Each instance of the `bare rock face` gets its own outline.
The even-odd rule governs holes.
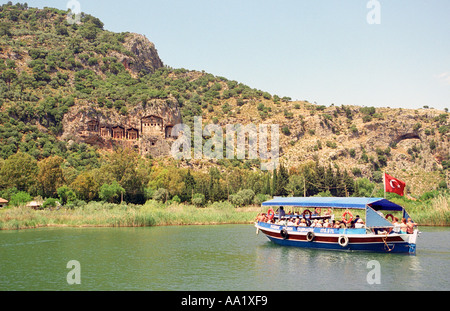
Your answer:
[[[79,103],[71,108],[69,112],[65,114],[63,121],[64,132],[60,139],[87,143],[105,149],[111,150],[115,147],[127,147],[135,150],[144,155],[148,154],[155,157],[169,155],[170,151],[170,146],[174,139],[171,135],[172,129],[174,125],[181,123],[181,116],[178,103],[173,97],[165,100],[155,99],[146,104],[140,104],[130,109],[126,115],[121,114],[117,110],[97,107],[96,105],[88,103]]]
[[[125,41],[123,44],[126,49],[132,53],[133,57],[125,56],[120,60],[125,67],[127,69],[135,76],[141,73],[146,74],[152,73],[159,68],[163,67],[163,63],[159,57],[156,49],[154,44],[147,39],[144,35],[133,33],[129,33],[126,37]]]

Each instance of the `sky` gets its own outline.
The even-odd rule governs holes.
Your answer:
[[[442,110],[450,107],[450,1],[444,0],[260,0],[153,0],[144,1],[130,0],[124,1],[114,0],[27,0],[30,7],[54,7],[65,10],[77,1],[82,11],[99,18],[104,24],[104,29],[116,32],[133,32],[143,34],[154,43],[164,64],[174,68],[205,71],[214,75],[237,81],[280,97],[287,96],[295,100],[304,100],[321,105],[350,105],[416,109],[427,106]]]

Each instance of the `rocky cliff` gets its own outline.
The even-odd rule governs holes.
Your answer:
[[[150,155],[155,157],[168,155],[170,151],[170,144],[173,139],[171,135],[171,131],[174,125],[181,123],[181,117],[177,101],[173,98],[162,100],[153,100],[145,104],[142,103],[132,108],[125,114],[121,113],[116,110],[98,107],[94,104],[81,102],[72,107],[64,116],[63,123],[63,134],[60,139],[70,142],[84,142],[105,149],[112,150],[116,147],[128,147],[134,149],[143,155]]]
[[[128,57],[124,55],[121,57],[120,61],[130,72],[135,78],[140,74],[144,75],[155,72],[156,69],[163,67],[163,63],[161,60],[153,43],[148,40],[144,35],[133,33],[128,33],[123,44],[123,45],[127,50],[131,52],[132,56]]]

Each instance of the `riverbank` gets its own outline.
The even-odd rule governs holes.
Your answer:
[[[116,204],[101,202],[89,202],[70,208],[62,207],[58,209],[52,209],[35,210],[25,207],[13,207],[0,210],[0,230],[11,230],[32,228],[65,226],[70,227],[133,227],[179,225],[205,225],[228,224],[250,224],[254,221],[257,214],[267,209],[255,206],[236,208],[229,202],[216,202],[204,208],[199,208],[193,205],[180,204],[175,202],[168,204],[161,203],[150,199],[144,205],[124,204]],[[424,202],[401,199],[392,199],[392,201],[404,207],[415,222],[422,226],[450,226],[450,195],[440,195]],[[335,210],[336,219],[340,219],[344,210]],[[401,213],[397,212],[393,215],[401,218]],[[365,215],[360,215],[363,219]]]
[[[35,210],[25,207],[14,207],[0,211],[0,230],[8,230],[47,227],[67,226],[72,227],[132,227],[178,225],[203,225],[226,224],[239,224],[252,223],[258,213],[262,211],[261,207],[234,208],[232,204],[227,202],[214,203],[204,208],[198,208],[193,205],[188,205],[173,203],[168,205],[151,200],[143,205],[125,204],[115,204],[100,202],[90,202],[74,208],[67,208]]]

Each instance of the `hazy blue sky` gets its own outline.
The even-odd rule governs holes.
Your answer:
[[[426,105],[439,109],[450,108],[450,1],[400,0],[380,0],[380,24],[369,24],[366,17],[373,9],[367,7],[369,0],[160,0],[139,1],[135,0],[120,1],[108,0],[78,0],[82,11],[100,18],[105,24],[105,29],[117,32],[134,32],[143,34],[154,43],[163,62],[171,67],[201,70],[244,83],[252,87],[275,94],[325,105],[334,104],[414,108],[420,108]],[[67,8],[68,0],[28,1],[29,6]]]

